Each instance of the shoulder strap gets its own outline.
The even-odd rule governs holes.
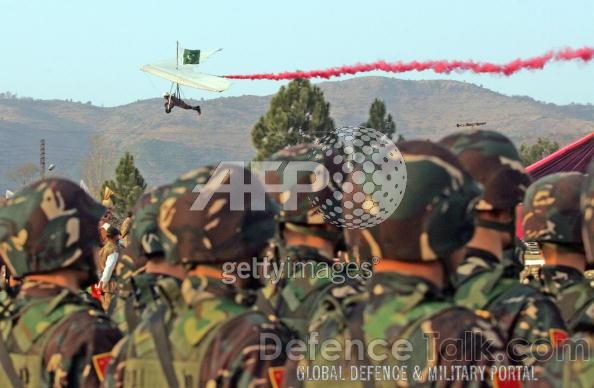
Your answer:
[[[257,311],[251,310],[247,310],[234,316],[229,320],[224,320],[220,321],[207,332],[198,346],[196,358],[196,365],[199,365],[198,370],[197,381],[200,382],[202,377],[203,367],[206,363],[204,361],[206,357],[210,350],[212,342],[213,342],[219,333],[220,328],[227,324],[232,325],[236,322],[243,317],[248,315],[255,314],[263,315],[262,313]],[[210,373],[210,375],[214,375],[214,373]]]
[[[134,298],[130,297],[124,301],[124,314],[126,322],[128,326],[128,331],[131,332],[138,326],[139,322],[139,318],[134,308]]]
[[[365,336],[363,330],[363,311],[366,305],[360,301],[355,307],[352,312],[353,316],[351,317],[354,319],[347,321],[351,322],[350,327],[352,335],[354,339],[358,339],[366,347],[366,343]],[[356,357],[359,366],[370,365],[367,355],[367,351],[363,351],[363,361]],[[373,388],[374,384],[373,380],[369,379],[363,379],[362,383],[364,388]]]
[[[7,348],[2,335],[0,332],[0,365],[14,388],[20,388],[24,386],[18,375],[10,358],[10,354]]]
[[[178,388],[178,383],[173,364],[173,358],[167,334],[164,325],[164,321],[165,305],[160,304],[157,308],[155,312],[149,319],[148,325],[157,349],[157,353],[159,361],[164,373],[169,387],[172,388]]]

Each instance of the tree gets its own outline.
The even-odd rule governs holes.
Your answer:
[[[81,177],[89,189],[90,194],[97,199],[101,199],[103,184],[109,177],[109,171],[113,171],[115,167],[115,156],[109,143],[105,137],[96,136],[91,139],[89,150],[86,157],[81,164]]]
[[[101,191],[103,194],[107,185],[114,193],[112,200],[114,205],[113,212],[116,218],[123,219],[126,212],[131,209],[138,199],[144,192],[146,188],[146,183],[139,170],[135,167],[134,158],[129,152],[126,152],[119,162],[115,172],[115,180],[105,181]]]
[[[26,163],[17,165],[12,168],[6,173],[6,177],[17,186],[11,191],[15,191],[40,178],[40,167],[33,163],[30,162]]]
[[[268,112],[260,118],[256,125],[252,129],[252,141],[257,150],[256,160],[261,160],[265,159],[277,151],[289,145],[311,142],[323,136],[334,129],[334,122],[329,114],[330,104],[325,101],[323,93],[319,87],[311,85],[309,81],[304,79],[297,79],[292,81],[286,86],[281,87],[279,91],[272,99]]]
[[[388,138],[393,140],[396,130],[396,125],[391,114],[386,114],[387,112],[385,104],[383,101],[376,98],[371,105],[369,112],[369,116],[368,121],[363,125],[367,127],[375,129],[383,133],[388,136]],[[397,141],[404,140],[402,136],[403,135],[399,135]]]
[[[520,156],[525,166],[527,166],[551,154],[559,149],[559,145],[556,141],[552,141],[545,138],[541,138],[539,137],[536,143],[530,145],[526,144],[522,144],[520,147]]]

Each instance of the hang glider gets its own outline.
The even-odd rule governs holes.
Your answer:
[[[170,113],[173,107],[196,110],[200,114],[200,107],[186,104],[181,98],[180,85],[193,88],[198,89],[216,92],[221,92],[227,90],[232,82],[225,78],[199,72],[198,68],[204,61],[217,52],[222,49],[204,50],[181,49],[177,41],[176,58],[158,63],[141,66],[141,70],[155,76],[171,81],[171,87],[169,92],[164,94],[166,112]]]

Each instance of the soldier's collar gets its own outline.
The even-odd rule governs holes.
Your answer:
[[[57,307],[61,305],[66,301],[72,300],[72,298],[79,300],[80,297],[67,288],[57,285],[45,282],[28,280],[23,282],[18,297],[26,299],[32,298],[36,299],[41,298],[51,298],[44,310],[46,314],[50,313]]]
[[[561,265],[556,265],[550,266],[546,265],[541,268],[540,274],[542,279],[547,280],[553,281],[559,285],[561,289],[572,284],[583,281],[585,278],[583,274],[575,268]]]
[[[191,275],[184,280],[181,287],[182,295],[187,305],[193,305],[198,302],[207,299],[215,297],[224,297],[234,299],[237,292],[234,286],[223,283],[220,278],[216,279],[207,276]]]
[[[283,260],[302,261],[307,261],[326,262],[330,263],[334,260],[325,256],[319,249],[312,247],[304,245],[285,245],[283,251],[284,257],[282,257]]]
[[[414,276],[406,275],[394,272],[379,272],[374,274],[373,279],[369,282],[368,287],[372,295],[378,296],[384,293],[389,294],[395,294],[406,295],[417,294],[426,298],[434,298],[441,299],[445,298],[444,292],[431,282],[423,278]]]
[[[59,294],[66,290],[70,293],[73,294],[70,290],[64,287],[58,285],[37,280],[24,280],[21,286],[20,290],[23,295],[28,296],[38,297],[39,296],[43,297],[48,296],[54,296]]]
[[[496,266],[501,263],[501,260],[496,256],[490,252],[486,250],[480,248],[476,248],[468,247],[465,257],[465,261],[470,258],[477,258],[481,260],[485,264],[492,268]]]

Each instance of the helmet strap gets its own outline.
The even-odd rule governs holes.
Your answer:
[[[444,273],[444,282],[443,293],[447,295],[451,295],[455,293],[456,275],[456,269],[449,256],[447,257],[442,257],[439,261],[442,265]]]

